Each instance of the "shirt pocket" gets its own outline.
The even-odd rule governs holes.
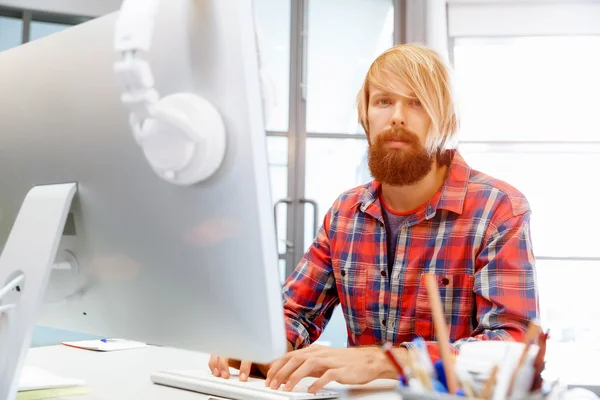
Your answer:
[[[366,325],[366,288],[368,276],[367,271],[362,268],[358,268],[354,265],[347,263],[346,265],[342,265],[340,269],[340,280],[341,284],[340,299],[348,331],[353,336],[351,342],[357,343],[357,336],[364,332]]]
[[[435,332],[425,277],[428,275],[435,275],[439,290],[443,309],[451,343],[459,339],[469,337],[474,329],[472,323],[474,307],[474,277],[470,274],[444,274],[440,275],[430,274],[423,274],[420,279],[416,303],[415,328],[415,333],[427,340],[433,340],[435,337]]]

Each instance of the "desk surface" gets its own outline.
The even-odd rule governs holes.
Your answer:
[[[60,376],[84,379],[91,390],[90,395],[69,398],[69,399],[104,400],[136,399],[153,400],[207,400],[209,396],[153,384],[150,379],[150,374],[155,371],[169,369],[207,369],[208,356],[205,354],[171,348],[157,347],[103,353],[72,348],[65,346],[51,346],[30,349],[25,364],[37,366]],[[399,394],[387,391],[341,391],[343,399],[396,400],[402,399]]]
[[[38,366],[46,370],[62,376],[83,379],[92,390],[91,394],[70,399],[103,400],[137,399],[154,400],[207,400],[209,396],[153,384],[150,379],[150,373],[167,369],[192,370],[207,369],[208,355],[200,353],[165,347],[149,347],[140,349],[102,353],[72,348],[65,346],[52,346],[29,349],[25,364]],[[559,374],[569,386],[583,386],[598,392],[599,379],[597,375],[596,360],[600,358],[599,350],[574,351],[572,346],[553,348],[548,354],[556,366],[562,367]],[[399,394],[389,391],[345,391],[341,389],[342,399],[396,400],[402,399]],[[328,389],[337,390],[334,385]]]

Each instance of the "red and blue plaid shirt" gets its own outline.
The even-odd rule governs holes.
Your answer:
[[[380,199],[381,184],[375,181],[343,193],[329,210],[314,242],[284,286],[284,306],[288,340],[297,348],[304,347],[318,339],[336,306],[340,303],[347,325],[349,346],[378,345],[386,341],[409,346],[412,339],[421,337],[427,340],[432,357],[439,353],[435,341],[434,326],[424,278],[428,274],[434,274],[437,279],[451,342],[455,351],[465,341],[495,339],[500,340],[522,340],[528,321],[538,317],[539,307],[529,223],[531,211],[528,202],[521,193],[509,185],[470,168],[455,150],[446,181],[435,195],[404,223],[399,233],[392,273],[388,276],[386,234]]]

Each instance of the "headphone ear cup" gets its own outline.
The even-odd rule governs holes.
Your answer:
[[[167,181],[181,185],[190,185],[204,180],[210,177],[220,166],[224,157],[226,146],[225,126],[218,110],[209,102],[203,98],[189,93],[176,93],[161,99],[155,106],[151,118],[147,119],[142,127],[142,134],[139,142],[148,161],[157,174]]]

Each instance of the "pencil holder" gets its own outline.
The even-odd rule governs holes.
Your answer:
[[[401,384],[399,384],[396,390],[401,396],[402,400],[488,400],[477,397],[473,397],[453,395],[447,393],[433,392],[419,393]],[[557,380],[551,382],[545,381],[542,387],[542,389],[531,393],[526,397],[518,399],[510,396],[509,400],[530,400],[561,399],[563,398],[568,389],[566,385]]]
[[[405,387],[400,387],[396,390],[400,393],[403,400],[465,400],[469,399],[478,400],[483,400],[479,398],[472,398],[448,394],[446,393],[431,392],[421,393],[417,393]],[[538,392],[539,393],[531,393],[528,397],[520,399],[510,399],[513,400],[542,400],[547,397]]]

